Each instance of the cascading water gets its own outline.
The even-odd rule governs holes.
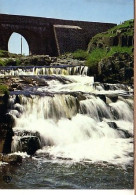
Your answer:
[[[28,75],[50,75],[54,74],[59,75],[77,75],[75,74],[82,75],[86,75],[87,73],[87,67],[85,66],[74,66],[62,65],[60,66],[46,66],[42,67],[38,66],[32,67],[34,66],[20,67],[10,67],[0,68],[0,76],[11,76]]]
[[[8,112],[15,118],[15,124],[14,128],[15,135],[12,144],[12,152],[20,152],[21,148],[19,144],[21,139],[29,134],[29,138],[37,133],[38,137],[40,140],[40,149],[36,151],[34,159],[39,159],[40,162],[71,164],[79,163],[81,165],[85,163],[96,166],[100,163],[100,166],[113,166],[122,167],[133,166],[133,102],[132,89],[127,86],[119,84],[118,85],[94,83],[93,78],[87,76],[87,69],[76,67],[73,72],[67,71],[65,69],[63,76],[58,73],[62,74],[62,70],[53,70],[56,76],[48,79],[44,76],[37,76],[38,79],[45,80],[48,84],[47,86],[35,87],[34,86],[23,91],[15,91],[11,93],[9,103],[10,107]],[[42,69],[42,74],[49,74],[44,70]],[[39,75],[39,73],[35,74],[33,70],[34,75]],[[66,74],[69,74],[72,73],[72,76]]]

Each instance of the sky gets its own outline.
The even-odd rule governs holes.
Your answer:
[[[0,0],[0,13],[10,14],[17,15],[22,15],[52,18],[66,19],[71,20],[75,20],[88,21],[97,22],[116,23],[118,24],[126,20],[134,18],[134,8],[133,4],[134,4],[133,0]],[[12,36],[12,37],[14,44],[13,43],[9,43],[9,47],[13,49],[14,48],[16,48],[15,40],[17,36]],[[28,49],[25,45],[24,38],[23,41],[23,46],[25,47],[24,52]],[[17,40],[16,43],[18,42]]]

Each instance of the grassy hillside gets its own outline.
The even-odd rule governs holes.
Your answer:
[[[132,83],[133,81],[132,76],[133,78],[133,54],[134,46],[133,48],[134,38],[134,20],[129,20],[108,30],[108,31],[95,35],[90,41],[90,42],[86,51],[80,50],[77,51],[72,54],[74,58],[82,60],[85,60],[85,64],[89,67],[89,75],[95,75],[95,77],[98,81],[109,82],[114,81],[126,83]]]

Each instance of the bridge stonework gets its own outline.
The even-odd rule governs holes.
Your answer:
[[[55,56],[60,55],[66,52],[72,52],[78,49],[86,49],[88,44],[91,37],[98,33],[103,32],[116,25],[116,24],[107,23],[91,22],[80,21],[66,20],[47,18],[27,16],[12,15],[4,14],[0,14],[0,49],[3,50],[8,50],[8,43],[9,39],[13,32],[15,32],[21,34],[26,40],[29,46],[29,48],[30,54],[34,55],[34,54],[38,55],[47,54],[51,56]]]

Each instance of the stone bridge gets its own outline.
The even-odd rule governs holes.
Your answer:
[[[56,56],[62,54],[66,52],[72,52],[78,49],[86,49],[88,44],[91,37],[98,33],[103,32],[114,26],[115,26],[115,24],[107,23],[91,22],[77,21],[57,19],[37,17],[23,16],[16,15],[0,14],[0,49],[3,50],[8,50],[8,42],[11,35],[15,32],[21,34],[26,40],[29,46],[29,51],[31,55],[35,54],[39,55],[43,54],[47,54],[51,56]]]

